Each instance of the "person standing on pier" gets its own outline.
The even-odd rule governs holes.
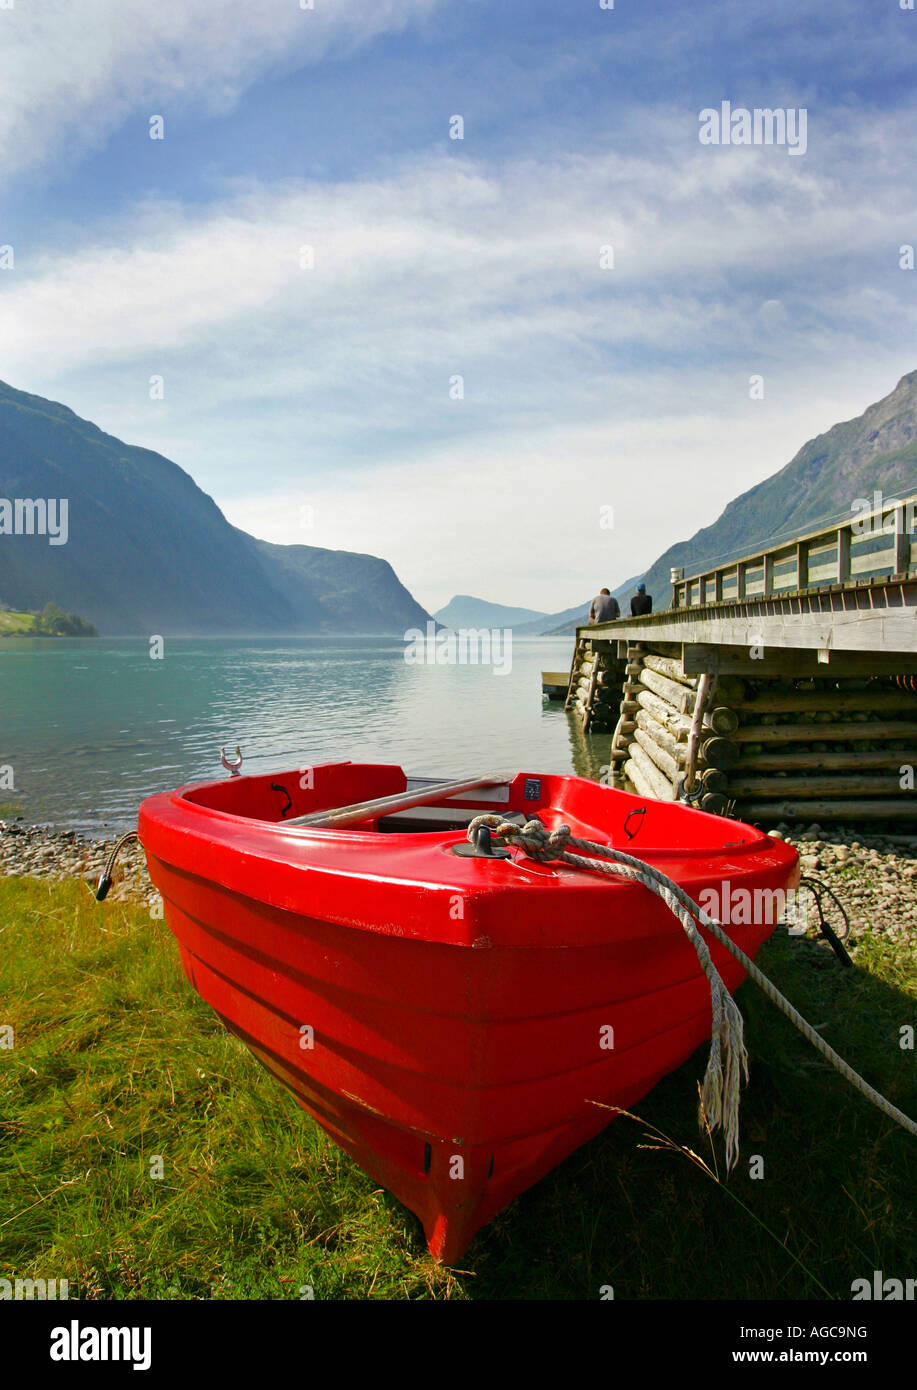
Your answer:
[[[612,597],[608,588],[603,588],[598,596],[594,598],[590,606],[589,617],[590,623],[597,623],[613,621],[620,617],[620,610],[617,600]]]
[[[632,616],[640,616],[652,612],[652,596],[647,594],[645,584],[641,582],[637,587],[635,595],[632,597],[630,607]]]

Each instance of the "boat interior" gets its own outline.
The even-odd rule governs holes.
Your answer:
[[[409,776],[397,765],[334,762],[270,774],[239,776],[186,788],[182,794],[186,799],[215,811],[297,829],[335,829],[386,834],[445,833],[465,830],[473,818],[487,811],[521,824],[536,815],[548,829],[568,823],[574,835],[624,846],[639,839],[639,849],[689,844],[696,849],[739,845],[761,834],[727,819],[706,815],[677,804],[651,801],[572,775],[513,774],[463,779],[447,776]]]

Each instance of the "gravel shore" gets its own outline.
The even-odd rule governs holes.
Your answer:
[[[905,953],[917,950],[917,836],[891,835],[798,825],[781,825],[771,832],[794,846],[800,854],[802,875],[825,883],[837,896],[847,912],[850,923],[849,951],[855,956],[858,939],[865,935],[882,936]],[[96,883],[115,839],[94,840],[69,832],[0,821],[0,874],[62,879],[76,877]],[[153,905],[160,900],[148,877],[144,853],[139,843],[125,845],[117,859],[114,884],[107,900],[141,900]],[[827,919],[837,931],[840,918],[833,911]]]
[[[917,835],[870,833],[836,827],[825,829],[816,824],[797,826],[779,825],[772,833],[792,844],[799,851],[801,875],[824,883],[836,894],[846,911],[850,924],[849,953],[855,957],[858,940],[866,936],[881,937],[897,947],[901,955],[911,955],[917,948]],[[838,915],[828,914],[829,924],[837,931]]]
[[[110,852],[119,837],[95,840],[72,832],[29,826],[17,821],[0,821],[0,875],[59,879],[78,878],[90,882],[94,890]],[[138,842],[132,842],[122,848],[116,861],[113,884],[106,901],[131,900],[157,904],[160,897],[149,880],[144,851]]]

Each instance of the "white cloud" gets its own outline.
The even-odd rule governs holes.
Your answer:
[[[193,104],[213,113],[229,109],[246,86],[267,71],[285,70],[348,50],[427,15],[440,0],[322,0],[306,11],[294,0],[158,0],[23,0],[0,14],[0,174],[33,165],[54,151],[65,151],[71,161],[76,152],[97,145],[133,111],[163,114],[164,105],[175,111]]]
[[[909,182],[868,162],[877,131],[836,126],[824,159],[787,160],[782,151],[684,149],[673,111],[646,115],[655,157],[617,152],[520,160],[494,170],[454,153],[421,157],[381,179],[335,183],[240,187],[218,204],[192,210],[166,205],[145,207],[61,259],[20,257],[5,278],[0,353],[12,384],[58,397],[120,437],[161,450],[188,469],[238,524],[266,537],[382,553],[429,607],[473,586],[469,575],[495,574],[504,600],[553,609],[580,600],[596,581],[616,583],[715,515],[730,497],[782,466],[809,435],[856,414],[915,364],[908,354],[915,318],[906,274],[895,269],[901,230],[917,225],[917,193]],[[298,536],[288,517],[305,501],[317,507],[315,533]],[[619,525],[607,534],[588,518],[602,502],[615,506]],[[153,372],[166,376],[166,401],[151,405],[145,385]],[[465,376],[465,400],[450,402],[447,387],[453,373]],[[765,375],[765,401],[749,402],[748,377]],[[599,269],[599,246],[614,244],[615,270]],[[315,246],[315,269],[299,268],[302,244]],[[885,123],[884,138],[899,139],[905,117]]]
[[[31,263],[23,247],[15,280],[8,279],[2,343],[27,373],[36,366],[61,372],[86,364],[181,350],[235,332],[273,337],[282,324],[320,347],[323,376],[352,369],[355,349],[370,360],[383,336],[391,365],[415,367],[440,351],[469,359],[510,350],[518,341],[583,346],[634,341],[663,346],[695,319],[705,305],[704,334],[734,344],[739,304],[745,299],[767,322],[777,298],[749,283],[750,276],[779,275],[784,319],[788,312],[786,285],[797,304],[809,278],[835,275],[831,259],[869,256],[878,276],[877,248],[917,218],[917,195],[910,185],[890,178],[880,192],[862,180],[842,194],[833,178],[784,162],[746,160],[744,151],[697,151],[687,158],[661,146],[656,161],[614,154],[517,162],[495,172],[459,159],[428,156],[379,181],[249,187],[201,211],[166,205],[145,207],[110,231],[105,241]],[[599,247],[614,245],[615,270],[599,269]],[[314,247],[315,270],[300,268],[300,247]]]
[[[812,403],[783,403],[770,411],[743,398],[739,382],[731,398],[719,402],[717,414],[702,413],[683,398],[670,418],[609,420],[600,427],[554,429],[532,436],[488,437],[480,446],[449,443],[416,463],[383,457],[365,480],[328,477],[314,485],[305,477],[300,487],[247,491],[223,508],[233,523],[267,540],[383,554],[427,610],[435,611],[458,591],[553,612],[580,602],[606,584],[614,586],[648,565],[668,544],[710,523],[728,499],[785,464],[812,430]],[[827,426],[838,418],[838,398],[815,402],[816,416]],[[661,399],[665,383],[655,376],[648,387]],[[612,508],[613,526],[603,524],[602,507]],[[736,439],[742,439],[741,460],[736,459]]]

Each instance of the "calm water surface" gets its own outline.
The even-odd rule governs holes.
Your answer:
[[[522,638],[513,642],[511,671],[502,677],[486,666],[407,665],[402,641],[394,638],[167,639],[163,660],[151,660],[146,639],[5,639],[0,645],[0,764],[13,767],[14,790],[0,790],[0,815],[21,814],[26,820],[86,831],[131,827],[143,796],[187,782],[223,775],[218,748],[242,746],[246,771],[278,770],[336,757],[397,763],[413,774],[449,774],[508,769],[535,772],[571,772],[596,778],[608,758],[609,734],[586,738],[561,706],[541,702],[541,669],[569,670],[574,638]]]

